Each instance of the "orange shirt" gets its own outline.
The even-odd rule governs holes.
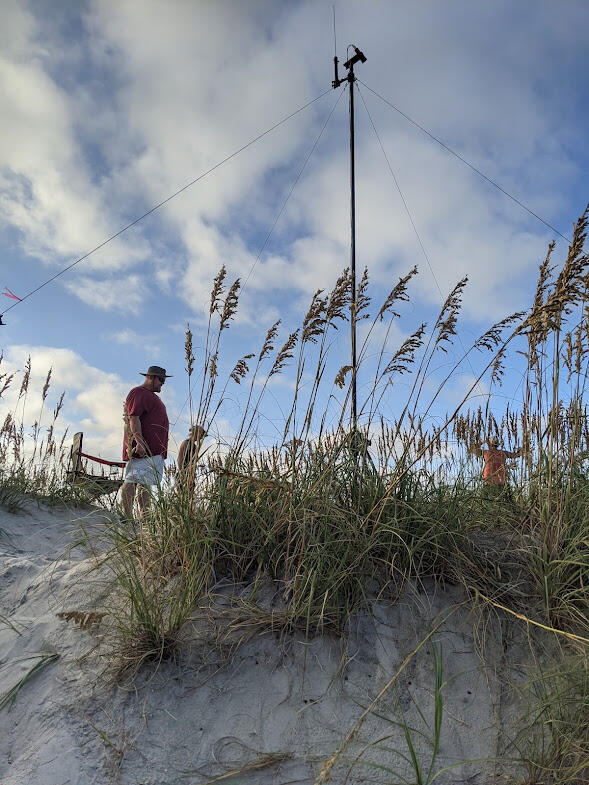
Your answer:
[[[505,454],[504,450],[493,449],[483,450],[484,466],[483,476],[485,485],[504,485],[506,481]]]

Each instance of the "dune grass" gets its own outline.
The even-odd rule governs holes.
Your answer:
[[[52,369],[48,370],[39,401],[30,401],[31,361],[30,355],[25,361],[15,406],[6,413],[0,427],[0,507],[11,513],[17,513],[23,510],[27,499],[33,499],[49,505],[67,505],[84,506],[91,500],[83,488],[71,484],[67,477],[69,450],[65,445],[68,435],[67,428],[62,430],[59,439],[60,425],[59,419],[63,406],[65,394],[60,395],[53,411],[48,414],[46,403],[51,385]],[[5,402],[8,389],[17,382],[15,375],[2,372],[3,357],[0,352],[0,405]],[[31,409],[37,413],[33,424],[28,426],[28,417]]]
[[[419,323],[393,352],[387,342],[417,270],[401,278],[379,305],[370,301],[367,272],[359,281],[354,318],[362,328],[358,372],[374,381],[362,387],[357,430],[347,423],[352,368],[334,367],[330,351],[335,330],[350,323],[350,277],[345,270],[330,293],[316,292],[300,327],[278,341],[280,322],[271,325],[260,348],[240,357],[222,379],[223,341],[238,309],[240,281],[227,285],[224,267],[213,282],[203,361],[197,373],[190,328],[185,343],[190,418],[211,433],[234,389],[243,390],[241,412],[232,441],[195,457],[184,472],[170,471],[141,525],[115,517],[101,538],[115,590],[109,614],[118,622],[122,663],[134,669],[146,661],[172,655],[197,604],[220,576],[239,581],[272,580],[284,603],[279,622],[285,630],[297,628],[311,635],[327,630],[344,632],[348,618],[372,595],[396,597],[407,580],[459,583],[472,602],[484,601],[561,635],[563,647],[582,648],[589,635],[587,612],[589,604],[589,425],[585,394],[589,368],[589,259],[584,251],[588,211],[577,222],[569,252],[558,271],[552,265],[553,246],[540,266],[538,284],[529,310],[500,319],[460,353],[454,344],[466,281],[460,281],[448,296],[430,330]],[[0,453],[8,467],[0,477],[0,503],[19,504],[14,487],[67,495],[58,457],[63,447],[52,440],[61,401],[45,436],[25,452],[23,430],[8,414],[0,435]],[[494,436],[508,449],[522,448],[505,491],[482,486],[472,451]],[[260,448],[258,432],[272,379],[290,369],[293,391],[272,447]],[[508,361],[522,364],[522,400],[498,410],[494,397]],[[446,415],[439,412],[440,400],[468,358],[482,358],[479,372]],[[392,419],[382,412],[401,379],[407,394]],[[483,380],[491,387],[485,405],[473,410],[468,400]],[[442,357],[446,360],[444,376],[433,373]],[[540,748],[555,750],[555,733]],[[27,396],[29,367],[18,400]],[[577,684],[587,699],[586,681]]]
[[[11,688],[0,696],[0,710],[9,707],[13,704],[25,685],[30,681],[42,670],[52,663],[59,659],[59,654],[55,653],[40,653],[24,658],[27,660],[37,660],[23,677]]]

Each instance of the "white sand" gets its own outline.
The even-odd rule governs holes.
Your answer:
[[[44,652],[60,655],[22,687],[13,705],[0,711],[0,782],[4,785],[86,785],[118,782],[127,785],[170,785],[203,783],[231,770],[245,767],[272,753],[285,759],[221,782],[248,784],[313,783],[321,762],[337,749],[362,712],[432,626],[434,618],[463,599],[457,589],[439,593],[405,595],[396,605],[379,602],[352,620],[346,641],[325,635],[307,642],[302,638],[277,641],[273,634],[257,635],[237,649],[215,646],[212,624],[199,622],[187,629],[187,640],[178,662],[145,669],[130,687],[114,685],[107,670],[107,644],[99,644],[103,624],[88,632],[55,616],[60,611],[102,609],[96,599],[100,573],[88,573],[93,564],[79,547],[69,547],[78,537],[80,525],[104,526],[101,511],[48,509],[29,502],[23,514],[0,513],[0,694],[14,686]],[[438,768],[456,762],[503,755],[515,706],[506,681],[518,677],[507,661],[522,662],[526,651],[510,641],[517,629],[508,619],[487,632],[485,666],[474,649],[472,619],[466,607],[458,609],[434,638],[443,647],[445,712]],[[382,718],[370,716],[334,771],[333,782],[340,784],[351,761],[367,743],[392,733],[382,749],[370,751],[362,758],[404,771],[404,763],[392,750],[408,753],[402,732],[387,720],[404,715],[411,726],[426,731],[413,702],[432,720],[433,656],[428,644],[411,661],[378,708]],[[438,777],[437,783],[467,782],[476,785],[491,781],[495,762],[468,763]],[[348,782],[392,782],[395,778],[367,765],[356,765]],[[416,734],[415,739],[426,768],[430,759],[428,743]],[[270,586],[260,601],[270,607],[274,599]],[[216,608],[220,615],[230,600],[218,600]]]

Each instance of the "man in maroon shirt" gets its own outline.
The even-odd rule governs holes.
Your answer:
[[[124,423],[123,460],[127,462],[121,496],[123,511],[127,518],[132,519],[133,507],[137,489],[137,498],[142,518],[149,506],[150,498],[150,486],[159,485],[163,475],[164,460],[167,456],[169,422],[165,406],[157,395],[168,377],[164,368],[157,366],[150,366],[147,372],[141,374],[146,378],[143,384],[132,389],[127,396],[124,407]]]

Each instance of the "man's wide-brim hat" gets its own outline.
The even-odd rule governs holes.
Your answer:
[[[144,376],[154,376],[158,377],[171,378],[172,375],[166,375],[166,369],[158,366],[150,366],[146,373],[140,372],[139,373]]]

